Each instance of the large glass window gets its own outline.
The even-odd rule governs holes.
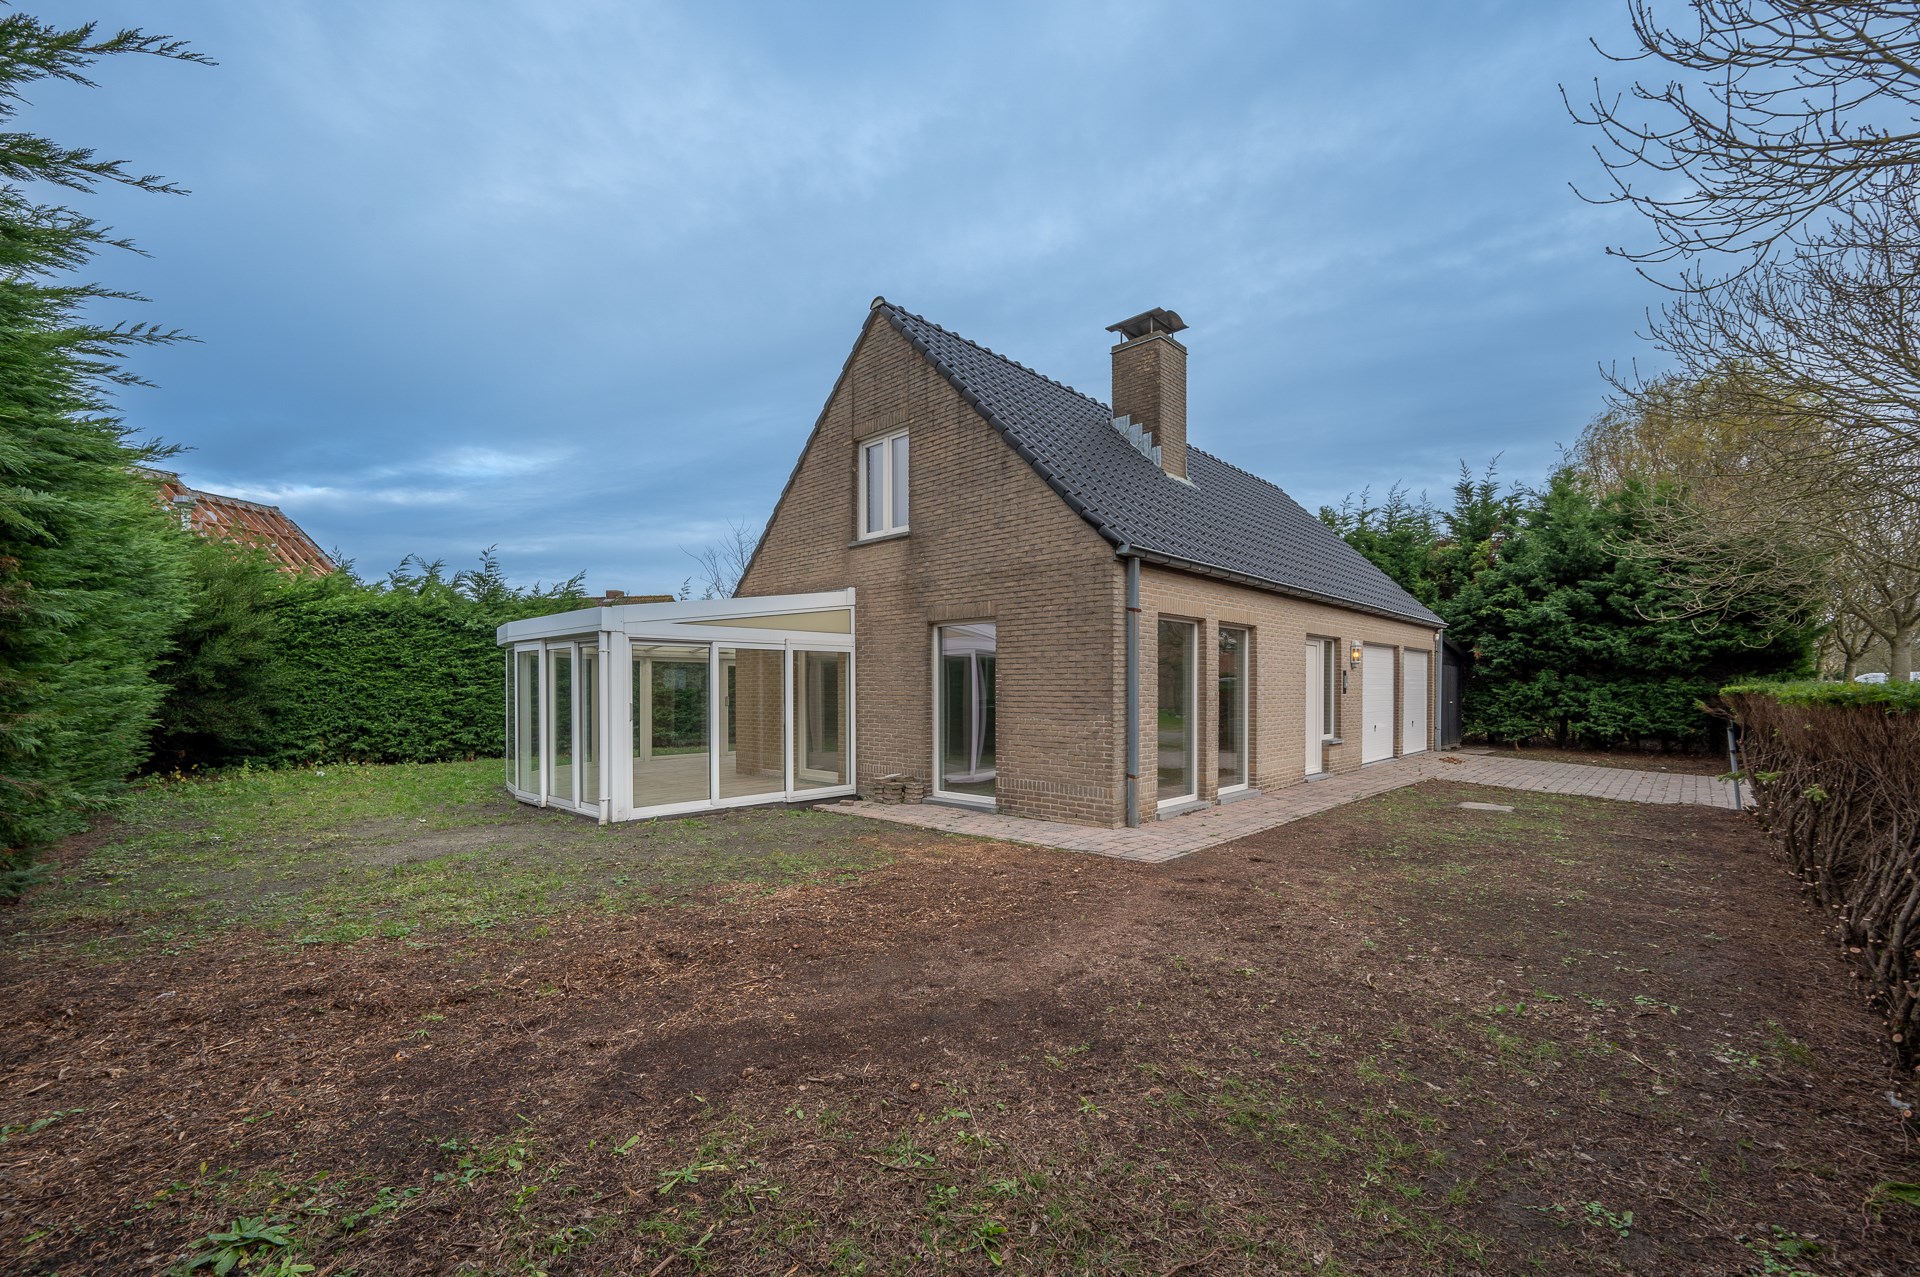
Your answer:
[[[1218,706],[1218,741],[1217,784],[1222,791],[1245,787],[1249,782],[1248,749],[1248,669],[1250,653],[1248,630],[1221,626],[1219,631]]]
[[[848,704],[847,653],[799,651],[794,654],[794,721],[797,726],[795,789],[820,788],[847,784]]]
[[[785,793],[784,652],[778,649],[719,648],[722,686],[729,689],[727,712],[730,746],[719,758],[718,797],[724,799]]]
[[[516,652],[514,734],[515,786],[523,792],[537,795],[540,791],[540,653],[536,650]]]
[[[709,796],[709,648],[704,646],[635,645],[632,649],[632,682],[633,804],[635,808],[706,800]]]
[[[1193,798],[1196,794],[1195,682],[1197,669],[1196,627],[1188,622],[1161,620],[1158,626],[1158,662],[1157,673],[1158,705],[1158,793],[1161,804]]]
[[[938,682],[939,700],[936,792],[989,799],[995,797],[997,780],[996,697],[997,631],[993,623],[941,627],[938,633]]]
[[[570,647],[553,648],[549,654],[551,665],[550,685],[553,711],[552,760],[549,794],[552,799],[571,802],[574,796],[573,773],[573,706],[572,653]]]
[[[600,745],[599,670],[598,651],[595,647],[581,646],[579,653],[579,700],[577,749],[580,775],[580,798],[583,803],[598,803],[600,799]]]
[[[860,506],[862,513],[862,536],[873,536],[905,531],[908,525],[908,436],[902,432],[862,444],[860,471]]]

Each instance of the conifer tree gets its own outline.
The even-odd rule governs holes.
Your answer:
[[[129,29],[105,37],[91,24],[66,29],[17,12],[0,16],[0,899],[22,889],[37,849],[73,827],[143,760],[161,687],[150,677],[183,610],[182,544],[135,464],[150,457],[115,413],[110,392],[138,380],[119,363],[129,349],[181,340],[180,334],[148,324],[105,323],[94,316],[100,303],[140,299],[80,277],[103,248],[132,249],[130,241],[57,199],[115,184],[157,194],[180,193],[171,183],[16,127],[30,87],[48,81],[93,87],[86,72],[102,59],[127,53],[203,62],[178,41]]]

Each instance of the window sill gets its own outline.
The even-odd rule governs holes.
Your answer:
[[[997,813],[997,800],[993,799],[962,797],[931,793],[921,800],[923,805],[927,805],[989,813]]]
[[[850,548],[903,539],[910,535],[910,529],[901,529],[894,531],[855,538],[847,544]]]

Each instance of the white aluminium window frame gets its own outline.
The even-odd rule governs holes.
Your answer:
[[[608,711],[621,724],[618,730],[603,726],[609,737],[606,758],[607,789],[603,794],[613,821],[680,815],[778,802],[799,803],[855,795],[856,785],[852,770],[857,754],[857,717],[854,643],[851,635],[811,635],[783,639],[766,637],[709,639],[703,635],[694,645],[706,645],[708,700],[707,796],[662,804],[636,806],[633,801],[632,728],[632,646],[660,642],[688,646],[684,636],[663,640],[644,633],[614,633],[606,679]],[[770,651],[782,653],[781,723],[782,769],[777,784],[760,793],[730,797],[718,796],[726,717],[722,651]],[[812,651],[844,654],[847,682],[846,744],[849,779],[844,785],[799,787],[796,782],[796,735],[791,701],[797,654]],[[618,679],[618,692],[611,686]]]
[[[1185,628],[1190,636],[1187,645],[1189,656],[1186,674],[1187,689],[1186,756],[1184,761],[1190,786],[1185,794],[1157,797],[1156,809],[1165,808],[1197,802],[1200,788],[1199,765],[1202,753],[1199,747],[1201,726],[1199,683],[1201,626],[1196,622],[1174,617],[1160,617],[1158,625],[1177,625]],[[1155,727],[1155,749],[1158,758],[1158,721],[1160,708],[1156,702]]]
[[[1216,625],[1216,645],[1225,632],[1232,631],[1240,636],[1241,644],[1235,694],[1239,733],[1238,751],[1241,780],[1233,784],[1218,787],[1217,794],[1235,794],[1250,790],[1252,781],[1252,725],[1249,720],[1253,631],[1250,626],[1233,624]],[[1217,781],[1218,761],[1216,756],[1215,768]]]
[[[1337,662],[1341,644],[1337,639],[1309,635],[1306,642],[1318,645],[1320,653],[1316,678],[1321,688],[1321,719],[1319,737],[1324,742],[1338,740],[1336,711],[1338,702],[1338,679]]]
[[[535,783],[533,789],[522,789],[517,783],[519,770],[525,765],[519,737],[514,738],[507,787],[516,799],[535,805],[546,805],[546,758],[543,746],[545,738],[546,672],[547,662],[542,644],[535,642],[520,642],[506,648],[510,705],[509,728],[517,733],[523,728],[520,719],[523,690],[520,685],[521,655],[532,655],[535,674],[535,712],[531,732],[534,751],[540,761],[532,770]]]
[[[857,506],[859,521],[859,540],[896,535],[908,532],[910,519],[909,484],[910,449],[906,429],[859,441],[857,457]],[[876,468],[871,460],[877,453],[879,460],[877,468],[880,490],[877,494],[871,491]]]
[[[519,642],[505,648],[508,661],[508,731],[519,730],[519,656],[533,655],[537,681],[536,717],[531,729],[537,738],[538,766],[533,769],[536,788],[527,791],[515,784],[521,759],[512,757],[506,787],[516,799],[530,804],[567,810],[605,820],[610,810],[608,788],[610,772],[606,751],[606,718],[611,702],[606,677],[608,647],[605,635],[582,634],[568,639]],[[556,726],[553,710],[553,655],[565,649],[570,661],[569,725],[576,739],[569,742],[570,798],[557,796],[551,779],[555,764]],[[586,762],[581,749],[581,725],[592,723],[598,799],[584,799]],[[590,715],[584,683],[582,653],[595,652],[597,669],[593,690],[595,702]]]
[[[995,627],[994,648],[997,680],[997,622],[953,622],[933,626],[931,637],[931,700],[932,712],[931,764],[929,794],[942,802],[997,812],[997,738],[996,743],[996,797],[942,789],[944,746],[942,735],[943,714],[948,708],[944,705],[943,636],[948,629],[965,629],[970,625],[990,624]],[[966,653],[969,657],[969,704],[967,708],[976,738],[982,721],[983,701],[979,673],[980,651],[968,647]]]

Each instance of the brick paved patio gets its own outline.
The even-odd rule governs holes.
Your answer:
[[[1013,817],[933,804],[887,805],[855,800],[838,804],[838,811],[960,834],[1086,852],[1139,862],[1163,862],[1359,800],[1434,778],[1492,787],[1657,804],[1689,804],[1736,809],[1733,785],[1716,778],[1447,752],[1384,761],[1351,773],[1330,777],[1130,829],[1103,829]]]

